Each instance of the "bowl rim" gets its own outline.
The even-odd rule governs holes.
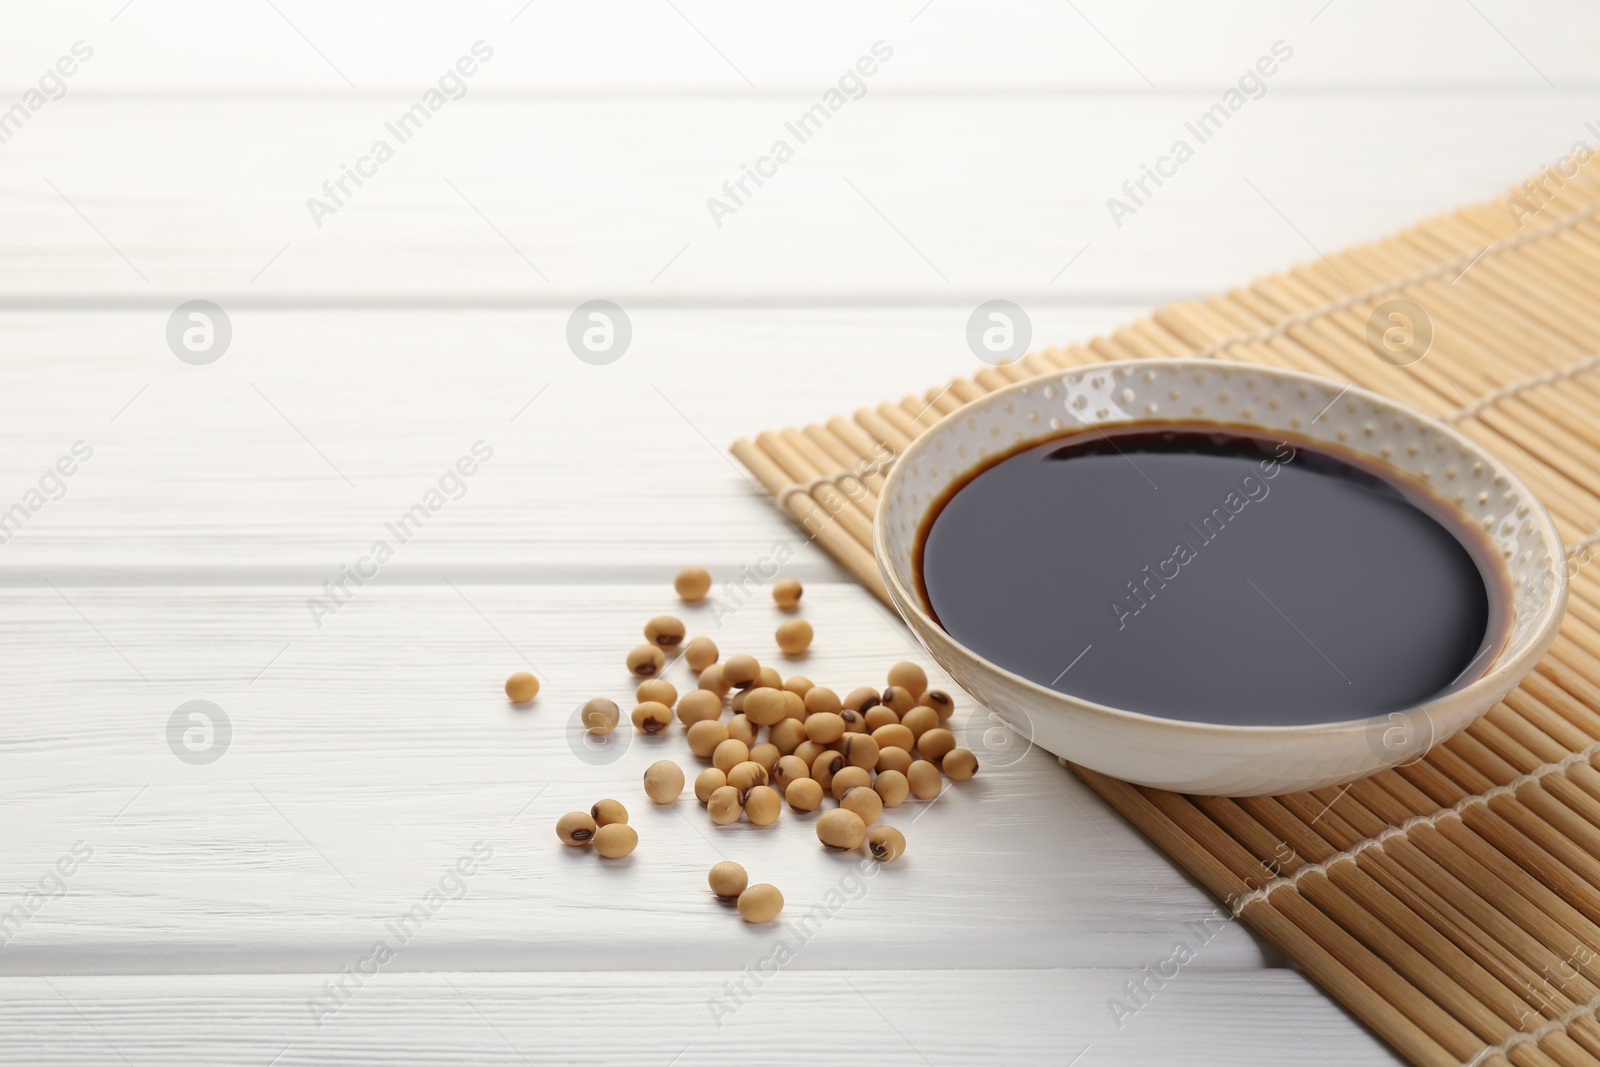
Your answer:
[[[908,611],[917,618],[912,628],[926,627],[966,657],[1049,702],[1064,705],[1063,710],[1090,711],[1135,727],[1175,729],[1197,734],[1238,737],[1242,734],[1261,740],[1369,732],[1376,724],[1392,722],[1394,716],[1422,716],[1432,721],[1432,713],[1477,702],[1491,695],[1497,701],[1528,673],[1553,643],[1565,616],[1568,592],[1565,544],[1544,502],[1502,460],[1447,424],[1394,399],[1356,385],[1297,370],[1241,361],[1219,362],[1191,357],[1108,360],[1031,375],[957,406],[919,434],[891,465],[878,499],[872,531],[873,554],[881,577],[903,617]],[[1517,650],[1506,647],[1482,676],[1468,685],[1408,706],[1361,718],[1292,725],[1225,724],[1162,717],[1108,705],[1058,691],[997,665],[948,633],[926,610],[918,593],[902,584],[891,563],[885,515],[902,470],[926,449],[942,429],[967,416],[979,405],[1075,374],[1131,368],[1147,369],[1163,367],[1235,370],[1323,387],[1402,412],[1485,461],[1531,504],[1529,516],[1555,548],[1560,565],[1549,565],[1554,586],[1543,610]],[[1023,447],[1061,435],[1061,431],[1050,431],[1024,441]],[[961,468],[957,478],[982,465],[982,461]],[[1273,428],[1251,421],[1232,425],[1254,426],[1271,432]],[[1084,428],[1119,423],[1085,421]],[[1207,422],[1211,419],[1172,419],[1176,422]]]

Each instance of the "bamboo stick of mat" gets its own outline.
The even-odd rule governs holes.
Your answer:
[[[1503,200],[1464,208],[1219,296],[1176,304],[1089,342],[1032,352],[1021,360],[800,429],[765,431],[732,451],[796,522],[881,598],[887,598],[871,554],[871,524],[888,464],[937,419],[1011,381],[1109,359],[1185,356],[1290,367],[1372,388],[1444,420],[1505,459],[1545,499],[1571,549],[1569,614],[1549,654],[1503,704],[1419,761],[1344,786],[1273,798],[1192,798],[1122,783],[1082,768],[1072,768],[1130,821],[1414,1064],[1600,1066],[1600,771],[1591,762],[1600,752],[1600,568],[1582,568],[1600,549],[1600,160],[1544,184],[1537,210],[1514,218]],[[1375,359],[1365,344],[1366,321],[1382,303],[1396,297],[1416,302],[1434,322],[1434,345],[1424,359],[1402,368]]]

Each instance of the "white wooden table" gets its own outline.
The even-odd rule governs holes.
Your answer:
[[[0,511],[24,505],[0,552],[0,797],[0,1062],[11,1064],[800,1063],[857,1051],[889,1064],[1393,1062],[1386,1048],[1248,932],[1226,924],[1134,1016],[1114,1020],[1110,1001],[1196,931],[1214,903],[1044,752],[986,770],[946,799],[892,812],[913,842],[906,859],[859,883],[789,815],[774,832],[711,827],[691,799],[665,810],[641,802],[640,769],[681,742],[638,739],[610,763],[579,760],[568,742],[571,711],[589,695],[629,693],[620,658],[650,614],[677,609],[669,576],[691,560],[726,579],[788,542],[818,637],[803,673],[842,688],[879,681],[885,664],[915,651],[905,630],[783,519],[724,453],[734,436],[836,413],[974,368],[963,328],[980,300],[1009,298],[1027,309],[1038,344],[1081,338],[1171,299],[1215,290],[1502,189],[1595,133],[1594,14],[1579,5],[1353,0],[1153,5],[825,1],[773,9],[691,0],[607,4],[97,0],[8,7],[0,113],[22,102],[0,146]],[[1294,54],[1119,227],[1106,206],[1279,40]],[[494,54],[317,227],[307,205],[480,40]],[[880,40],[893,55],[718,226],[707,206]],[[608,868],[555,842],[555,816],[610,793],[630,804],[642,841],[634,858]],[[704,869],[725,855],[785,889],[789,914],[773,927],[747,927],[706,896]],[[564,340],[572,308],[598,297],[627,310],[633,343],[607,367],[577,360]],[[174,307],[214,300],[232,323],[228,351],[203,367],[176,359],[165,336]],[[222,707],[233,731],[221,760],[193,765],[168,748],[168,720],[191,699]],[[717,624],[705,608],[683,611],[692,631],[776,659],[765,596]],[[493,456],[403,545],[385,531],[480,440]],[[306,602],[383,537],[395,555],[318,626]],[[389,962],[365,975],[374,942],[441,884],[445,895]],[[533,710],[508,709],[499,682],[531,667],[545,684]],[[24,94],[81,40],[93,53],[36,99]],[[833,890],[846,900],[804,941],[795,920]],[[93,454],[59,483],[45,473],[80,440]],[[761,974],[780,937],[799,945],[783,966]]]

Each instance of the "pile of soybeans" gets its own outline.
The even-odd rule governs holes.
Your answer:
[[[904,853],[907,840],[897,828],[879,823],[884,812],[912,796],[928,801],[941,795],[945,780],[964,781],[976,774],[977,758],[945,727],[955,707],[948,693],[929,689],[925,670],[911,662],[897,662],[887,670],[885,689],[862,685],[842,695],[799,674],[784,678],[776,668],[744,653],[722,658],[716,643],[704,635],[687,639],[685,624],[671,615],[652,617],[642,629],[646,640],[626,654],[626,666],[639,680],[630,720],[634,730],[657,735],[679,722],[690,752],[706,766],[694,778],[693,790],[714,826],[726,826],[742,820],[764,827],[778,823],[785,803],[795,812],[810,813],[833,801],[814,822],[821,846],[837,853],[865,848],[874,859],[892,862]],[[620,801],[604,798],[588,812],[568,812],[557,823],[557,835],[565,845],[593,848],[605,859],[631,854],[638,841]],[[761,923],[776,918],[784,906],[780,890],[769,884],[750,885],[742,866],[727,860],[712,867],[707,880],[717,896],[736,900],[743,919]],[[687,783],[683,770],[672,760],[658,760],[644,772],[645,795],[656,804],[675,803]],[[798,616],[782,622],[774,637],[784,657],[803,657],[815,636],[811,624]],[[621,708],[604,697],[589,700],[581,710],[582,724],[591,734],[606,735],[620,726]],[[674,586],[684,602],[700,602],[711,589],[711,575],[700,567],[688,567],[678,574]],[[796,613],[804,590],[793,578],[775,582],[771,594],[781,612]],[[540,688],[534,675],[519,672],[506,681],[506,695],[519,704],[533,700]],[[682,694],[660,675],[680,657],[697,678],[697,688]]]

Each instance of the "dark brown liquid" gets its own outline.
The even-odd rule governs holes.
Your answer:
[[[1125,428],[1077,432],[1001,457],[954,488],[924,523],[916,560],[924,602],[946,632],[993,663],[1045,686],[1108,706],[1174,719],[1236,725],[1298,725],[1365,718],[1410,706],[1472,681],[1488,669],[1505,639],[1509,581],[1487,538],[1427,487],[1355,455],[1295,437],[1258,437],[1234,427],[1136,424]]]

